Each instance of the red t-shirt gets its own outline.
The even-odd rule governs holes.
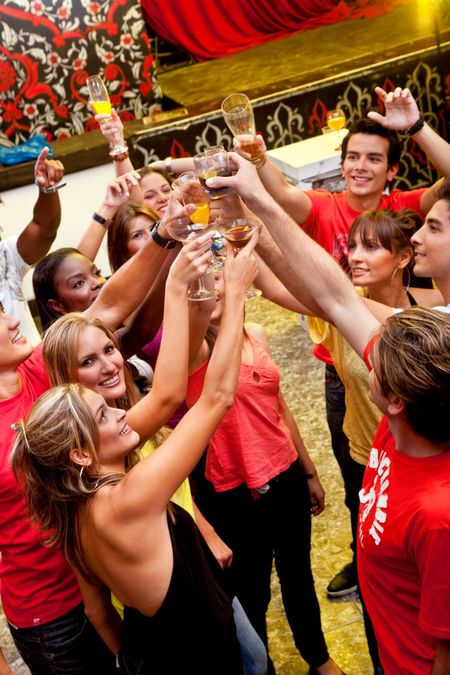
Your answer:
[[[259,487],[289,468],[298,457],[292,439],[291,433],[285,423],[279,396],[279,372],[275,364],[259,342],[250,337],[253,350],[254,361],[251,365],[241,364],[237,388],[233,404],[224,417],[210,441],[208,448],[205,474],[218,492],[229,490],[245,483],[249,488]],[[191,407],[200,397],[208,363],[206,362],[189,376],[188,381],[187,403]]]
[[[312,206],[310,213],[307,218],[302,224],[302,229],[334,257],[343,269],[348,273],[348,233],[354,221],[360,214],[349,206],[347,198],[347,192],[333,193],[318,189],[304,192],[306,196],[311,200]],[[385,209],[400,210],[406,208],[416,211],[419,215],[423,216],[420,207],[420,201],[427,188],[423,188],[410,191],[392,190],[389,195],[383,194],[378,209]],[[328,351],[322,345],[316,345],[313,350],[314,356],[332,365],[332,360]]]
[[[450,451],[428,457],[413,457],[397,450],[386,418],[383,418],[376,434],[360,493],[360,507],[358,531],[358,575],[364,600],[373,624],[378,643],[380,659],[387,675],[423,675],[431,672],[435,656],[434,638],[450,640]]]
[[[37,398],[50,387],[41,354],[41,345],[38,345],[31,356],[18,368],[23,387],[19,394],[9,399],[0,401],[1,436],[0,441],[0,540],[1,562],[0,568],[2,605],[8,621],[19,628],[33,627],[56,619],[64,615],[82,601],[76,578],[57,547],[45,547],[40,543],[38,529],[31,525],[22,492],[9,466],[9,459],[15,432],[10,426],[25,416]]]

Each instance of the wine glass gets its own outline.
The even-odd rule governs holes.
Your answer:
[[[172,189],[179,189],[182,202],[184,205],[194,203],[197,209],[190,215],[190,220],[195,223],[209,222],[210,212],[209,199],[196,174],[194,171],[188,171],[180,174],[172,184]]]
[[[231,176],[231,167],[229,163],[228,153],[223,146],[213,146],[205,149],[202,153],[196,154],[193,158],[195,172],[208,197],[212,200],[219,199],[230,193],[230,188],[210,188],[206,186],[206,179],[218,176],[226,177]]]
[[[256,226],[248,225],[246,218],[236,218],[232,219],[220,218],[215,223],[222,235],[232,246],[234,255],[238,254],[240,249],[244,247],[249,240],[256,229]],[[246,298],[248,299],[261,296],[262,292],[258,289],[254,288],[253,285],[246,291]]]
[[[111,116],[112,107],[107,89],[102,79],[99,75],[94,75],[87,78],[87,84],[89,95],[93,110],[97,114],[107,115]],[[116,143],[111,149],[110,156],[113,157],[121,154],[128,149],[125,146]]]
[[[168,232],[172,238],[184,244],[190,236],[198,237],[211,230],[214,229],[214,225],[207,222],[195,223],[188,217],[173,219],[167,225]],[[196,288],[189,288],[188,293],[188,300],[193,301],[201,301],[208,300],[219,295],[214,287],[214,276],[210,273],[199,277]],[[212,286],[208,282],[208,277],[212,277]]]
[[[336,131],[338,139],[338,146],[335,150],[339,150],[341,146],[341,140],[339,130],[345,126],[346,121],[346,117],[344,111],[340,109],[334,109],[327,112],[326,118],[328,127],[333,130]]]

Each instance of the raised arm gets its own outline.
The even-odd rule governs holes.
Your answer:
[[[366,344],[379,323],[364,305],[348,278],[329,254],[305,234],[264,189],[253,166],[233,152],[232,157],[238,170],[236,174],[228,178],[220,178],[208,179],[207,184],[212,187],[228,186],[237,191],[253,212],[263,221],[289,265],[288,273],[294,283],[290,287],[283,278],[283,282],[301,303],[312,308],[317,304],[325,315],[332,321],[357,352],[362,355]]]
[[[236,258],[228,257],[225,266],[225,305],[218,337],[208,367],[202,393],[198,401],[186,414],[165,442],[151,455],[134,467],[125,477],[120,485],[126,497],[124,507],[128,513],[138,515],[142,513],[143,506],[160,511],[164,509],[167,501],[185,477],[190,473],[200,457],[221,419],[232,403],[240,366],[243,330],[243,311],[245,300],[245,290],[252,281],[256,272],[256,264],[252,255],[255,239],[255,234],[248,244],[240,252]]]
[[[166,284],[166,291],[162,340],[158,357],[155,367],[152,388],[147,395],[127,412],[127,421],[133,429],[139,433],[142,443],[162,427],[185,398],[187,383],[189,343],[188,303],[187,296],[188,286],[207,270],[211,254],[210,252],[211,232],[185,245],[172,265]]]
[[[164,312],[165,292],[165,287],[168,274],[172,264],[179,252],[178,248],[170,250],[159,271],[156,279],[149,291],[145,299],[124,327],[119,330],[119,335],[122,355],[127,358],[135,354],[146,344],[153,339],[162,324]]]
[[[394,91],[388,93],[378,86],[375,91],[385,105],[385,115],[372,111],[367,114],[369,118],[387,128],[403,132],[409,131],[411,135],[440,173],[446,176],[450,176],[450,144],[440,136],[424,121],[423,126],[419,123],[421,115],[416,102],[409,89],[397,87]],[[422,199],[421,209],[426,214],[436,200],[434,194],[435,185],[427,191]]]
[[[53,187],[63,178],[64,168],[61,162],[57,160],[46,160],[50,148],[44,147],[36,162],[34,171],[36,184],[39,188],[39,194],[33,210],[32,219],[18,237],[17,248],[21,256],[28,264],[32,265],[36,263],[47,254],[56,236],[57,230],[61,220],[61,207],[58,191],[48,192],[42,191]]]
[[[276,275],[260,257],[257,258],[258,266],[258,274],[255,280],[254,285],[262,291],[263,297],[284,308],[304,315],[315,316],[314,312],[298,301],[296,297],[288,290]]]
[[[101,204],[94,213],[92,218],[77,247],[80,252],[94,262],[111,221],[118,209],[130,199],[130,194],[134,186],[138,185],[140,177],[138,172],[132,171],[109,182],[107,186],[105,196]]]
[[[85,315],[100,318],[113,328],[119,327],[127,317],[132,314],[145,298],[170,250],[162,247],[151,238],[144,247],[114,273],[104,286],[92,305],[85,311]],[[158,231],[161,238],[170,240],[165,224],[172,218],[191,214],[196,207],[191,205],[184,207],[179,203],[177,193],[173,190],[164,217],[159,224]]]
[[[267,191],[284,210],[293,218],[295,222],[301,225],[306,219],[311,211],[312,205],[307,193],[288,183],[279,169],[271,161],[266,154],[266,147],[262,137],[258,134],[257,139],[262,149],[264,160],[258,165],[258,174],[263,184]],[[240,152],[240,143],[235,139],[234,142],[237,153]]]

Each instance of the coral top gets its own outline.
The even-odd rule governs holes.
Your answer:
[[[284,471],[298,458],[293,442],[291,433],[286,425],[279,396],[280,392],[279,387],[280,377],[277,367],[259,342],[250,337],[253,353],[253,365],[241,364],[237,389],[234,402],[211,439],[208,449],[205,474],[218,493],[245,484],[250,488],[259,487]],[[205,362],[195,371],[189,375],[188,383],[187,402],[190,407],[197,401],[201,393],[208,362]]]

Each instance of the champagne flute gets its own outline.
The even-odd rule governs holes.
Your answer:
[[[256,139],[256,131],[253,108],[251,102],[245,94],[240,93],[236,93],[228,96],[224,99],[221,105],[222,114],[227,125],[234,136],[239,142],[242,151],[251,154],[250,161],[257,165],[261,162],[262,156],[261,148]]]
[[[240,249],[244,247],[249,240],[256,229],[256,226],[250,226],[245,218],[231,219],[233,220],[219,219],[216,222],[218,228],[223,236],[232,246],[234,255],[238,254]],[[246,292],[246,298],[248,299],[261,296],[263,293],[252,285]]]
[[[95,75],[87,77],[87,84],[89,95],[93,110],[97,114],[107,115],[111,116],[112,107],[107,89],[100,75]],[[123,153],[128,149],[125,145],[115,144],[111,149],[110,156],[114,157]]]
[[[327,122],[328,127],[335,131],[336,131],[338,139],[338,146],[335,150],[339,150],[341,146],[341,140],[339,130],[345,126],[346,121],[346,117],[344,111],[340,109],[336,109],[328,111],[326,116]]]
[[[209,231],[214,229],[214,225],[207,222],[197,223],[193,223],[189,217],[185,217],[172,220],[167,225],[168,232],[172,238],[184,244],[190,236],[198,237]],[[188,293],[188,300],[193,301],[202,301],[209,300],[216,297],[218,293],[214,287],[214,275],[210,273],[205,275],[201,275],[197,282],[197,287],[189,288]]]
[[[94,75],[87,78],[87,83],[90,99],[95,113],[98,114],[111,115],[112,108],[108,92],[102,78],[98,75]]]

